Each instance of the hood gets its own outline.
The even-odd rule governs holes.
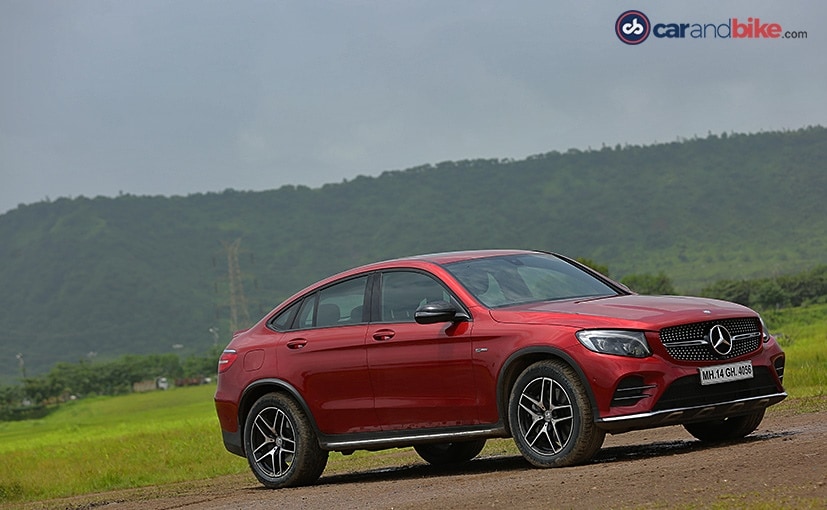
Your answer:
[[[579,300],[535,303],[491,310],[490,314],[495,321],[506,323],[523,323],[564,325],[581,328],[622,328],[656,330],[672,325],[743,316],[758,316],[755,312],[744,306],[733,303],[707,298],[675,296],[658,296],[625,295]]]

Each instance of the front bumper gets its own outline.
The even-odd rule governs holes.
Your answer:
[[[695,422],[712,420],[751,413],[768,407],[782,401],[787,395],[785,391],[768,395],[738,399],[719,403],[680,408],[674,408],[622,416],[604,418],[596,420],[597,426],[609,432],[615,433]]]
[[[698,369],[710,363],[677,362],[658,355],[638,362],[630,360],[616,365],[609,380],[603,379],[602,387],[612,392],[601,392],[598,401],[599,416],[595,421],[597,426],[609,432],[616,433],[656,427],[713,420],[756,412],[782,401],[788,396],[782,385],[785,361],[785,355],[772,338],[748,359],[753,365],[753,377],[749,379],[702,385]]]

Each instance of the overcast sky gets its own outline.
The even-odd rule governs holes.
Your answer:
[[[181,195],[204,191],[274,189],[286,184],[320,185],[429,163],[476,158],[521,158],[554,150],[599,148],[604,144],[648,144],[724,132],[758,132],[827,124],[827,3],[821,0],[665,2],[661,0],[616,1],[356,0],[345,1],[63,0],[0,0],[0,214],[25,203],[66,196]],[[639,45],[625,45],[614,32],[617,18],[628,9],[640,9],[653,25],[675,23],[725,24],[732,18],[780,24],[784,31],[807,31],[806,39],[668,39],[651,36]]]

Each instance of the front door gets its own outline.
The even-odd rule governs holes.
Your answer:
[[[448,290],[432,276],[421,271],[384,271],[380,276],[379,291],[375,298],[378,302],[374,309],[380,315],[368,325],[367,338],[368,367],[375,397],[375,410],[383,430],[419,429],[450,426],[471,425],[478,422],[476,395],[472,372],[471,322],[424,324],[415,323],[414,312],[422,303],[438,300],[454,300]]]

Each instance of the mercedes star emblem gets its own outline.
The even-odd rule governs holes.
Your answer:
[[[732,349],[732,338],[730,333],[723,325],[715,325],[710,329],[709,336],[709,340],[710,344],[716,353],[723,356],[728,355]]]

